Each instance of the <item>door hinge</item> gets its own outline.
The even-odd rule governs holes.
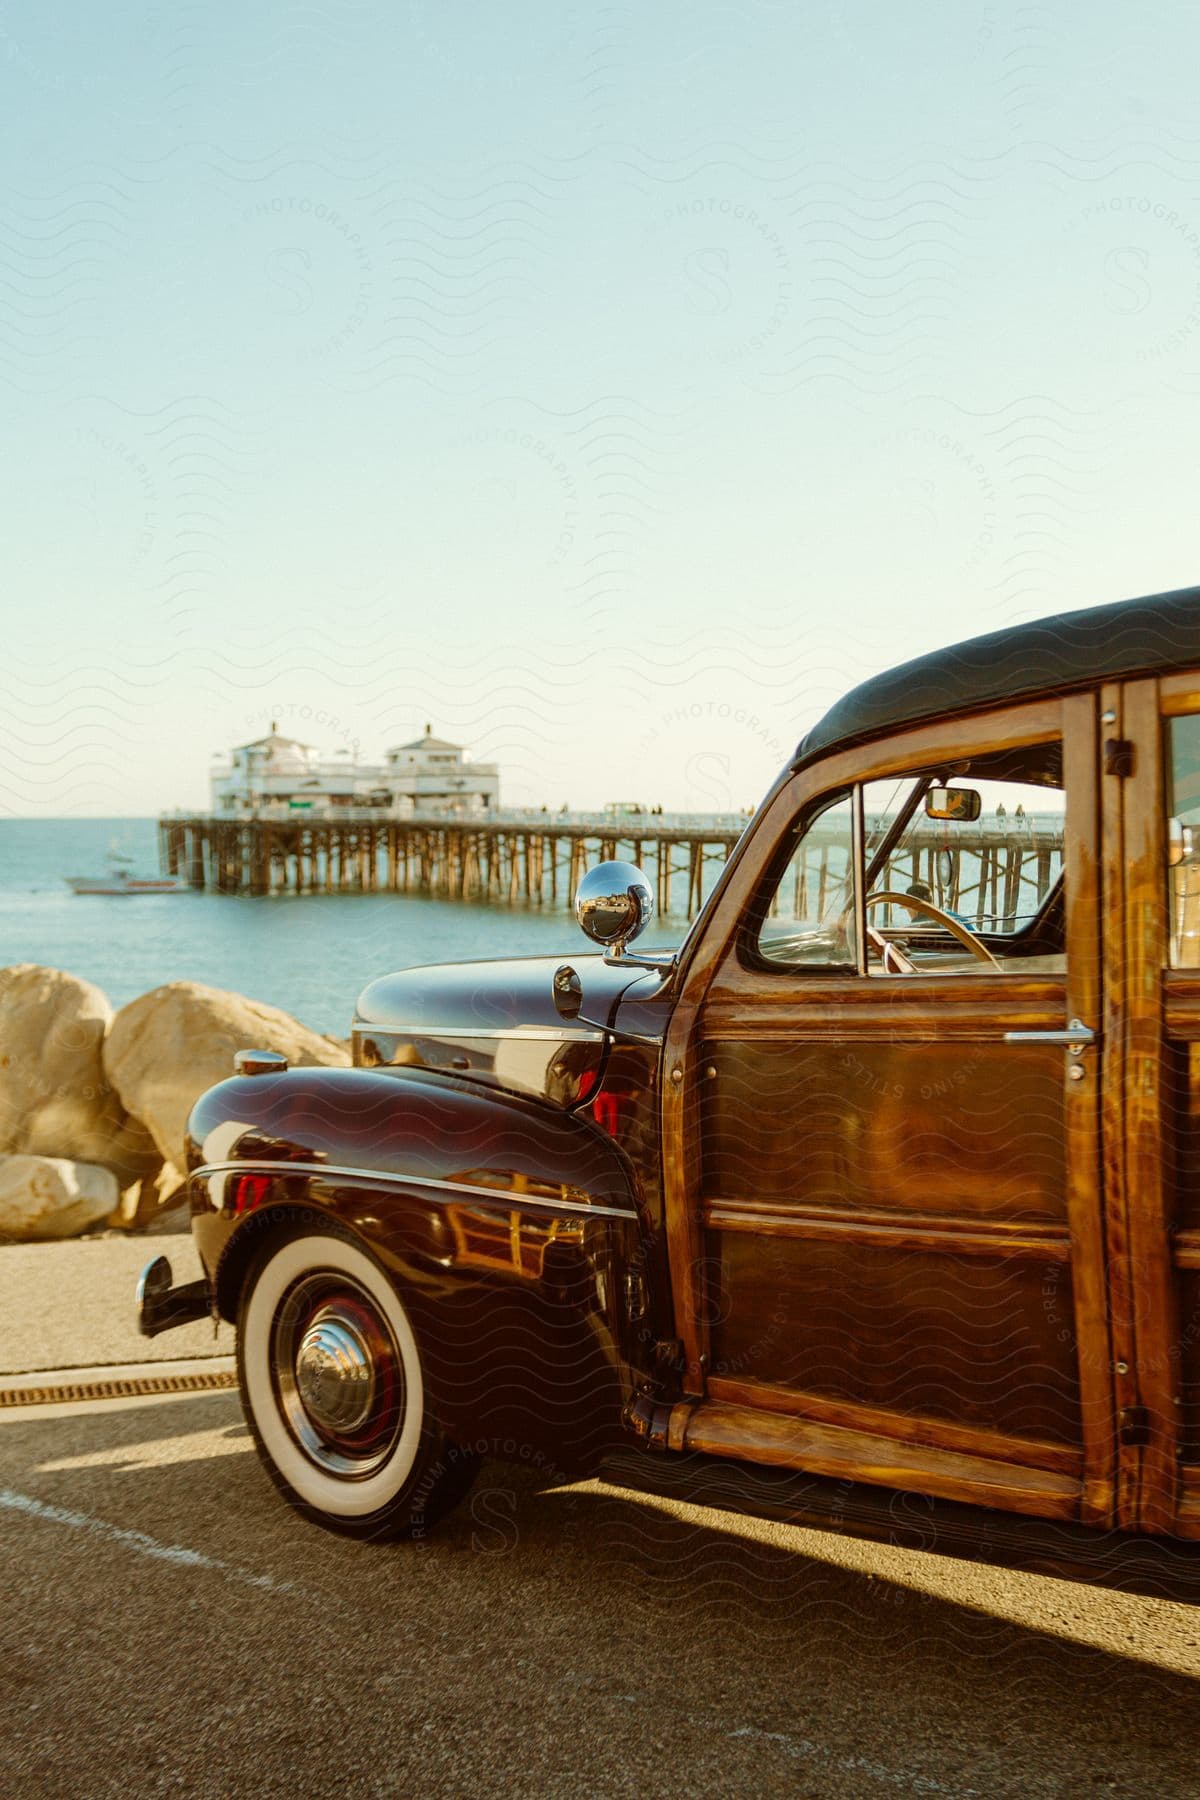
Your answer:
[[[1149,1443],[1151,1424],[1149,1410],[1143,1405],[1134,1405],[1121,1408],[1118,1418],[1118,1437],[1121,1445],[1130,1448],[1143,1447]]]
[[[1122,779],[1131,777],[1134,771],[1134,746],[1131,740],[1123,738],[1108,738],[1104,744],[1104,765],[1105,773]]]

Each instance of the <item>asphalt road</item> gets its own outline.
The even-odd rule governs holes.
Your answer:
[[[544,1491],[530,1473],[489,1463],[471,1501],[423,1545],[368,1548],[325,1535],[288,1513],[258,1468],[233,1394],[213,1394],[0,1411],[0,1787],[7,1796],[277,1795],[834,1796],[1190,1796],[1200,1793],[1200,1610],[975,1566],[639,1497],[596,1484]]]

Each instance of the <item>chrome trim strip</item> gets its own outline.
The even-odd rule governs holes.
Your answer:
[[[442,1026],[428,1026],[409,1024],[375,1024],[354,1022],[351,1029],[352,1036],[368,1034],[389,1035],[436,1039],[511,1039],[519,1041],[551,1041],[556,1042],[603,1041],[606,1032],[598,1029],[566,1030],[540,1026],[517,1026],[506,1028],[465,1027],[458,1029]]]
[[[489,1200],[508,1209],[531,1206],[556,1212],[565,1211],[595,1216],[620,1218],[638,1222],[635,1210],[571,1201],[564,1201],[461,1182],[380,1170],[368,1170],[351,1166],[291,1161],[247,1160],[204,1165],[190,1172],[188,1180],[227,1175],[233,1173],[310,1174],[351,1177],[355,1180],[416,1187],[456,1195],[464,1194]]]

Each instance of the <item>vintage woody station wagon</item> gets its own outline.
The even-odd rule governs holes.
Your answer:
[[[237,1324],[241,1393],[257,1446],[281,1491],[310,1518],[364,1536],[420,1531],[465,1492],[481,1453],[515,1456],[562,1475],[605,1467],[621,1480],[962,1554],[1169,1591],[1200,1593],[1200,1359],[1200,589],[1047,619],[938,652],[862,685],[813,728],[760,807],[679,951],[656,957],[627,952],[654,905],[648,883],[629,864],[603,863],[582,881],[577,915],[604,954],[413,969],[372,982],[359,999],[353,1069],[291,1069],[267,1052],[242,1052],[238,1073],[200,1098],[191,1119],[190,1188],[205,1281],[176,1288],[162,1258],[142,1278],[139,1316],[148,1334],[212,1310]]]

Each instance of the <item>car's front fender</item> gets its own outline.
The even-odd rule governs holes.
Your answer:
[[[329,1220],[358,1237],[395,1280],[415,1321],[439,1412],[450,1435],[553,1452],[566,1468],[589,1464],[617,1431],[623,1407],[653,1361],[666,1301],[652,1273],[659,1262],[630,1169],[616,1146],[592,1123],[551,1107],[419,1071],[306,1068],[227,1080],[201,1097],[190,1119],[188,1153],[194,1235],[223,1316],[235,1319],[243,1281],[265,1234]]]

